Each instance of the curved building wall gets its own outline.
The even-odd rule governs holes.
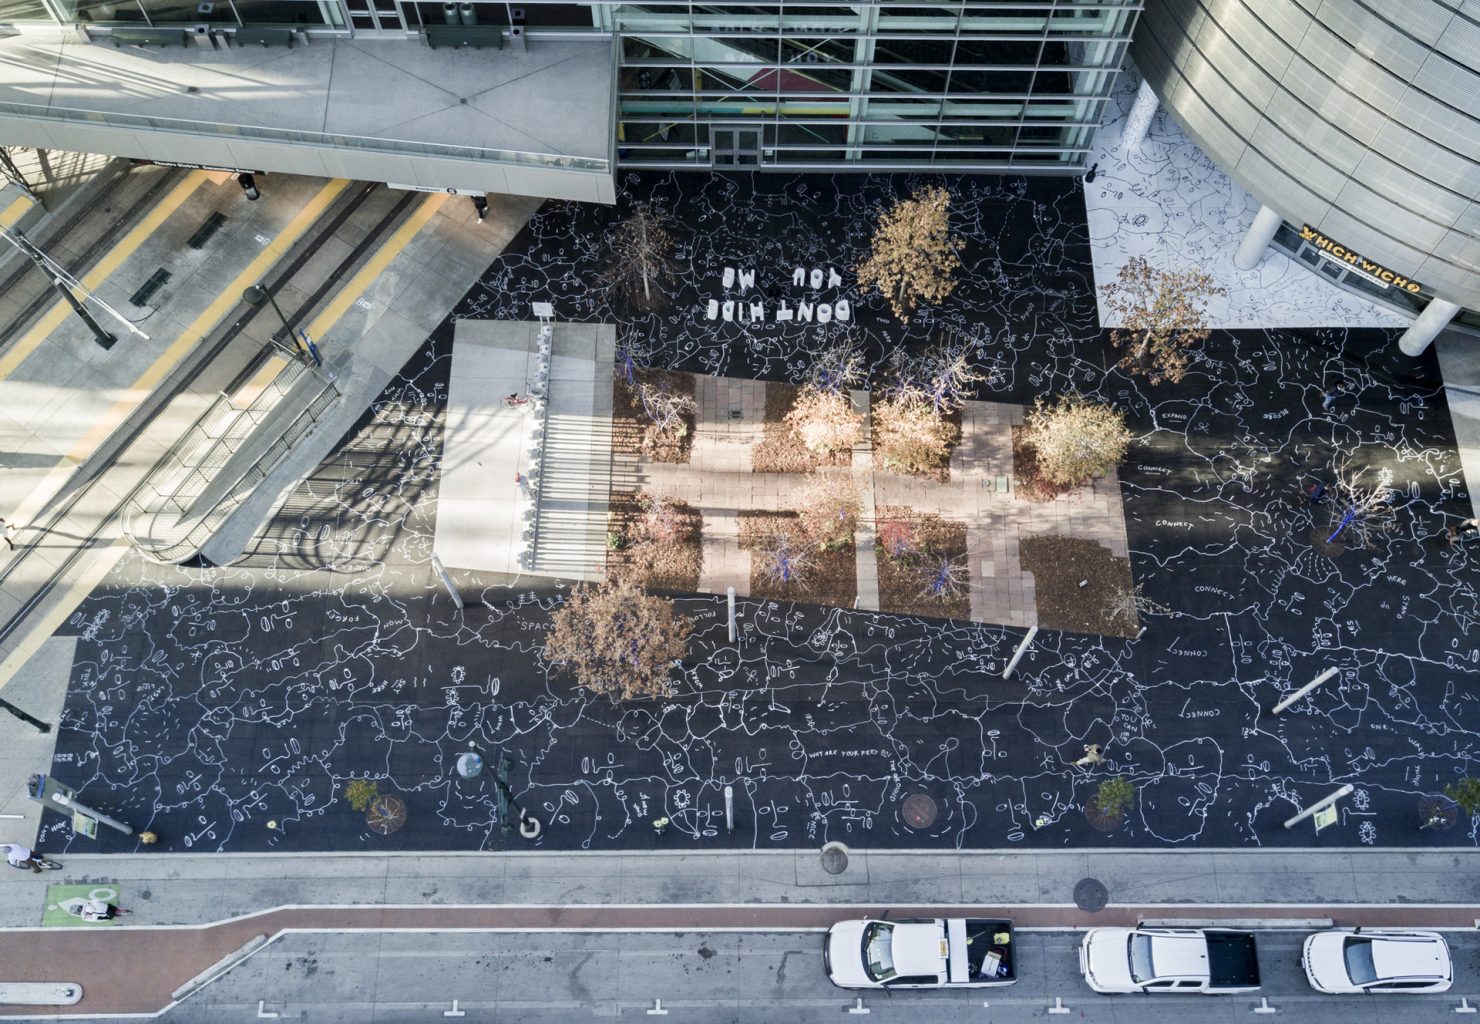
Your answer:
[[[1148,0],[1132,47],[1135,61],[1163,104],[1209,156],[1260,200],[1295,225],[1307,224],[1338,242],[1421,283],[1425,293],[1480,310],[1480,122],[1473,112],[1480,108],[1480,2],[1463,0]]]

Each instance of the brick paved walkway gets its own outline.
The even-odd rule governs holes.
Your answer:
[[[174,991],[262,935],[273,939],[285,930],[308,931],[419,929],[427,931],[549,929],[576,930],[643,929],[678,932],[741,928],[759,930],[822,930],[839,920],[890,913],[893,918],[937,916],[993,917],[1006,913],[1019,928],[1070,928],[1134,924],[1142,919],[1195,918],[1199,920],[1332,919],[1336,925],[1473,927],[1475,907],[1400,905],[1363,908],[1295,905],[1111,906],[1095,915],[1061,905],[994,906],[783,905],[670,905],[414,907],[398,906],[285,908],[204,927],[87,929],[11,929],[0,951],[0,981],[80,982],[84,994],[80,1004],[64,1008],[0,1006],[0,1016],[42,1016],[158,1013],[170,1004]]]
[[[952,456],[950,481],[942,483],[873,468],[871,451],[866,441],[854,452],[852,468],[859,485],[863,514],[857,538],[859,608],[879,609],[873,530],[874,510],[880,506],[903,506],[966,524],[972,620],[1025,627],[1037,624],[1034,579],[1021,565],[1019,546],[1024,537],[1052,534],[1099,542],[1117,557],[1127,557],[1128,547],[1117,476],[1113,473],[1052,502],[1038,503],[1019,498],[1012,476],[1012,428],[1023,423],[1024,407],[988,402],[968,402],[963,414],[962,439]],[[737,512],[748,510],[789,510],[803,507],[808,474],[752,472],[750,449],[762,439],[766,383],[700,376],[696,381],[697,427],[689,464],[652,463],[643,458],[618,456],[618,476],[650,492],[696,504],[703,517],[703,561],[698,590],[721,595],[732,585],[739,596],[749,596],[750,554],[739,546]],[[868,415],[868,394],[854,392],[855,409]]]

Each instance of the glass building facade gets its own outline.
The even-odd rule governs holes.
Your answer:
[[[959,170],[1080,173],[1141,8],[1141,0],[992,0],[946,3],[698,3],[659,0],[649,3],[421,3],[392,0],[0,0],[0,23],[48,22],[96,27],[197,23],[220,27],[285,24],[319,34],[415,38],[427,24],[520,25],[530,40],[564,34],[613,39],[617,95],[614,130],[619,164],[632,167],[813,170]]]
[[[619,40],[618,161],[626,165],[878,170],[923,168],[1075,172],[1082,167],[1116,73],[1122,64],[1140,3],[1058,2],[742,4],[651,3],[602,5],[595,12]]]

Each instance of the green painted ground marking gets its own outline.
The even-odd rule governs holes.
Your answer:
[[[105,884],[82,885],[74,884],[50,884],[48,888],[42,923],[42,927],[85,927],[108,926],[115,924],[117,919],[97,922],[84,922],[80,916],[80,909],[88,898],[103,899],[117,906],[119,899],[119,890],[117,886]]]

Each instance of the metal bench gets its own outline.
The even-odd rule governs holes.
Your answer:
[[[116,48],[126,45],[148,46],[153,45],[164,47],[173,46],[187,46],[187,32],[182,29],[149,28],[116,28],[111,31],[110,36]]]
[[[441,46],[502,49],[503,43],[503,29],[498,26],[426,26],[426,38],[428,46],[433,49]]]
[[[244,26],[238,28],[234,35],[235,44],[242,47],[249,46],[285,46],[291,48],[295,42],[295,33],[293,29],[278,27],[252,27]]]

